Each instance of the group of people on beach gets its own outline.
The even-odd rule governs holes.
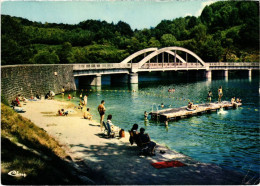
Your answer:
[[[45,95],[45,99],[54,99],[55,95],[56,94],[52,91],[50,91],[46,94]]]
[[[151,141],[150,137],[148,133],[144,133],[145,131],[145,129],[144,128],[140,128],[140,132],[138,132],[138,124],[134,124],[129,132],[130,132],[130,136],[129,141],[131,144],[132,146],[135,142],[141,149],[140,155],[155,155],[155,151],[156,143],[152,141]]]

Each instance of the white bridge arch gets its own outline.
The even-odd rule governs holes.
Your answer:
[[[151,53],[145,57],[139,62],[138,61],[138,66],[140,67],[150,60],[154,57],[157,56],[162,53],[165,52],[171,55],[176,57],[176,59],[179,59],[181,63],[186,63],[189,61],[185,61],[182,57],[177,54],[177,51],[180,51],[185,52],[189,54],[195,58],[202,66],[205,66],[205,63],[198,55],[191,51],[185,48],[173,46],[174,47],[167,47],[159,49],[155,48],[150,48],[141,50],[131,55],[122,61],[121,63],[125,64],[129,62],[133,59],[147,52],[153,52]]]

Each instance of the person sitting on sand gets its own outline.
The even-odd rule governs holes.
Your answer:
[[[45,96],[45,99],[49,99],[50,96],[48,92]]]
[[[71,96],[69,93],[68,97],[69,101],[70,101],[72,97]]]
[[[17,106],[21,107],[20,101],[18,97],[18,95],[15,100],[17,104]]]
[[[108,136],[110,137],[114,137],[116,132],[119,132],[120,128],[117,127],[113,125],[112,120],[111,122],[112,118],[112,116],[110,113],[107,118],[107,123],[106,123],[108,131]]]
[[[92,120],[92,116],[89,111],[91,110],[88,108],[87,107],[87,111],[84,112],[83,117],[85,119],[87,119]]]
[[[134,124],[132,127],[132,130],[131,128],[130,133],[133,135],[130,135],[129,141],[132,146],[134,142],[138,145],[141,144],[139,142],[138,133],[139,135],[138,130],[138,124]]]
[[[40,97],[39,94],[36,94],[36,97],[39,101],[41,99],[41,95]]]
[[[50,99],[54,99],[55,93],[53,91],[49,91],[50,98],[49,96]]]
[[[25,102],[28,101],[27,99],[19,94],[18,97],[19,101]]]
[[[64,116],[68,116],[68,111],[64,111],[64,109],[61,109],[62,115]]]
[[[142,144],[143,152],[144,153],[150,155],[155,155],[155,149],[156,143],[152,141],[151,140],[148,134],[146,133],[145,135],[144,131],[145,133],[145,129],[143,128],[141,128],[140,131],[139,135],[138,135],[140,143]],[[148,148],[145,148],[146,147]]]
[[[83,108],[83,107],[80,103],[78,106],[78,109],[82,110]]]
[[[59,108],[58,113],[57,115],[59,116],[62,116],[63,114]]]

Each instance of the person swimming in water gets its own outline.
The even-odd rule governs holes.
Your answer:
[[[144,119],[147,120],[148,118],[148,114],[146,110],[144,113]]]
[[[161,104],[161,108],[164,108],[164,104],[162,102]]]

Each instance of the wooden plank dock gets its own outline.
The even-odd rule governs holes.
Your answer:
[[[155,120],[166,121],[171,121],[189,117],[196,115],[201,115],[204,113],[208,113],[215,112],[222,107],[225,109],[236,108],[242,105],[242,103],[232,103],[228,101],[223,101],[220,103],[208,103],[200,104],[196,105],[199,107],[195,110],[187,110],[187,106],[185,106],[178,108],[172,108],[155,111],[148,113],[151,115],[151,119]]]

